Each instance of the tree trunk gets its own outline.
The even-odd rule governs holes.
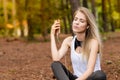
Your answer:
[[[71,7],[72,13],[72,19],[73,21],[73,16],[75,11],[80,7],[80,0],[70,0]],[[73,36],[72,27],[72,25],[70,29],[70,30],[72,33]]]
[[[92,4],[91,2],[92,8],[92,12],[95,17],[96,17],[96,13],[95,6],[95,0],[91,0]]]
[[[22,12],[24,11],[26,14],[27,10],[25,12],[25,9],[27,5],[24,5],[27,3],[24,1],[28,1],[27,0],[23,1],[23,2],[22,4],[21,0],[16,0],[17,7],[16,5],[17,9],[17,15],[20,15],[16,17],[18,18],[20,25],[19,24],[20,28],[20,37],[23,38],[24,36],[24,27],[22,23],[23,19],[24,19],[24,15],[26,15]],[[25,4],[23,4],[24,2]]]
[[[5,26],[7,24],[8,20],[7,7],[7,0],[3,0],[3,4],[4,14]]]
[[[32,22],[33,24],[32,19],[32,17],[33,13],[29,13],[32,11],[32,5],[31,7],[32,1],[33,0],[26,0],[25,3],[26,4],[25,9],[27,13],[27,17],[28,25],[28,38],[27,36],[28,40],[34,40],[34,35],[33,37],[34,31],[33,33],[34,29]]]
[[[83,6],[87,8],[88,8],[88,4],[87,0],[83,0]]]
[[[14,32],[13,30],[14,35],[12,36],[17,36],[17,33],[15,27],[16,29],[16,7],[15,9],[16,5],[16,0],[12,0],[13,5],[12,6],[12,12],[13,22],[13,26]]]
[[[69,5],[69,0],[66,0],[66,7],[69,12],[67,13],[67,17],[69,28],[68,32],[69,31],[71,33],[72,33],[71,22],[72,24],[72,19],[69,7],[70,3]]]
[[[33,40],[34,39],[33,32],[33,28],[31,18],[27,18],[29,28],[28,29],[28,40]],[[29,15],[28,17],[30,17]]]
[[[72,22],[71,15],[69,13],[67,16],[69,27],[69,32],[72,33],[72,24],[71,26]]]
[[[119,6],[120,4],[120,0],[117,0],[117,9],[119,13],[119,18],[118,22],[119,20],[118,24],[118,28],[120,28],[120,10]]]
[[[106,0],[102,0],[102,14],[103,24],[103,28],[105,32],[108,32],[107,20],[107,16],[106,9],[107,11],[106,4]]]
[[[70,0],[72,12],[72,18],[73,20],[73,15],[75,11],[76,11],[79,6],[80,8],[80,1],[78,0]]]
[[[115,28],[113,24],[112,13],[111,0],[108,0],[109,6],[109,10],[110,18],[111,30],[113,33],[115,30]]]
[[[46,17],[45,15],[48,13],[45,13],[46,7],[47,6],[43,3],[47,3],[47,1],[46,0],[42,0],[40,6],[41,4],[41,13],[42,11],[41,15],[41,19],[42,21],[41,26],[41,30],[42,36],[44,39],[44,41],[47,41],[47,27],[46,22],[45,22],[47,18]]]
[[[66,21],[66,17],[63,17],[63,21],[65,28],[64,32],[65,30],[65,34],[69,33],[68,32],[67,25],[66,23],[68,23]]]
[[[8,21],[8,17],[7,6],[7,0],[3,0],[3,5],[4,17],[4,22],[3,27],[4,25],[6,32],[5,30],[5,35],[8,36],[9,35],[9,31],[6,26],[7,26]]]
[[[68,12],[62,17],[62,18],[64,26],[64,33],[67,34],[68,32],[67,23],[67,19],[66,15],[68,15]],[[66,8],[68,10],[68,7],[67,0],[61,0],[61,9],[64,9],[61,11],[66,12]]]

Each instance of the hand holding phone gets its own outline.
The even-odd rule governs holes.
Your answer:
[[[56,19],[58,20],[55,20],[53,25],[52,26],[51,30],[51,34],[53,34],[57,36],[59,35],[60,31],[60,19]]]

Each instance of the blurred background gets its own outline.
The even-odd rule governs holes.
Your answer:
[[[99,29],[100,32],[102,36],[103,44],[103,54],[102,63],[101,65],[103,70],[107,75],[107,79],[110,80],[120,80],[120,0],[0,0],[0,80],[55,80],[55,78],[51,70],[50,66],[52,62],[51,52],[50,47],[50,35],[49,37],[51,26],[56,18],[61,20],[61,33],[60,38],[58,42],[61,43],[64,38],[72,34],[71,26],[73,18],[73,14],[76,9],[80,6],[83,6],[88,8],[94,15],[96,19]],[[62,60],[62,62],[66,65],[68,69],[72,71],[71,62],[69,58],[70,56],[68,53]],[[58,48],[61,44],[57,44]]]
[[[54,20],[59,18],[61,21],[62,29],[62,33],[68,34],[70,33],[71,35],[71,28],[72,16],[74,12],[79,6],[83,6],[89,8],[89,9],[94,15],[99,26],[99,29],[101,33],[111,32],[120,31],[120,7],[119,9],[120,0],[0,0],[0,36],[8,37],[27,38],[28,40],[32,40],[36,37],[34,36],[41,36],[46,42],[47,38],[47,37],[50,32],[50,28]]]

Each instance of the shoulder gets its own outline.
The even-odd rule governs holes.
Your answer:
[[[70,46],[73,39],[73,36],[69,36],[65,38],[63,42],[69,46]]]
[[[64,40],[71,41],[73,38],[73,36],[69,36],[64,39]]]
[[[91,49],[93,49],[97,48],[98,50],[98,47],[99,43],[97,39],[91,39],[90,41],[90,45]]]
[[[91,44],[95,43],[94,44],[96,43],[97,45],[98,41],[97,39],[91,39],[90,41],[90,45]]]

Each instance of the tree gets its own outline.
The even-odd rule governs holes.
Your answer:
[[[62,16],[64,26],[64,30],[66,34],[72,31],[71,30],[70,28],[72,26],[70,25],[72,20],[71,19],[71,12],[69,6],[70,6],[69,1],[70,0],[61,0],[61,12],[65,14],[61,14]]]
[[[80,8],[80,1],[78,0],[70,0],[71,7],[72,13],[72,21],[73,19],[73,15],[75,11],[76,11],[79,6]],[[71,25],[70,31],[72,32],[72,27]],[[72,34],[73,36],[73,33]]]
[[[12,6],[12,16],[13,20],[12,18],[13,22],[13,25],[14,31],[13,31],[15,35],[13,36],[17,35],[15,34],[16,22],[16,7],[15,9],[16,5],[16,0],[12,0],[13,5]]]
[[[49,4],[50,5],[50,2],[46,0],[42,0],[40,4],[40,11],[41,11],[41,14],[40,15],[41,15],[41,19],[42,21],[41,21],[41,33],[42,33],[42,36],[44,39],[45,42],[47,40],[47,34],[48,32],[47,32],[47,24],[48,22],[46,22],[48,20],[48,16],[47,15],[50,15],[48,14],[49,8],[47,8]],[[48,3],[48,5],[43,3]],[[48,2],[49,2],[49,3]],[[47,10],[46,10],[47,9]]]
[[[29,26],[28,31],[28,38],[27,36],[28,40],[33,40],[34,38],[33,34],[34,36],[34,28],[33,24],[34,20],[33,22],[34,14],[33,10],[34,10],[32,3],[33,5],[35,1],[33,0],[26,0],[25,2],[25,6],[26,14],[27,14],[26,18],[28,22],[28,28]]]
[[[92,12],[95,17],[96,17],[96,13],[95,6],[95,0],[91,0],[92,8]]]
[[[20,26],[21,35],[20,36],[21,38],[24,37],[23,27],[22,22],[24,18],[24,15],[26,11],[25,10],[25,1],[26,1],[28,0],[22,1],[24,0],[16,0],[17,7],[16,5],[17,9],[17,18],[20,24],[19,26]]]
[[[87,0],[83,0],[83,6],[87,8],[88,8],[88,4]]]
[[[5,25],[6,25],[8,21],[7,8],[7,0],[3,0],[3,2],[4,14]]]
[[[120,0],[117,0],[117,10],[119,14],[118,26],[119,29],[120,27],[120,10],[119,6],[120,4]]]
[[[108,30],[107,19],[107,14],[106,9],[107,11],[106,4],[106,0],[102,0],[102,15],[103,23],[102,21],[103,25],[103,28],[105,32],[106,32],[110,31]]]
[[[115,28],[113,24],[112,12],[113,10],[111,4],[111,0],[108,0],[109,6],[109,10],[110,18],[111,30],[113,33],[115,30]]]
[[[78,0],[70,0],[72,12],[72,17],[75,11],[76,11],[79,6],[80,8],[80,1]]]

